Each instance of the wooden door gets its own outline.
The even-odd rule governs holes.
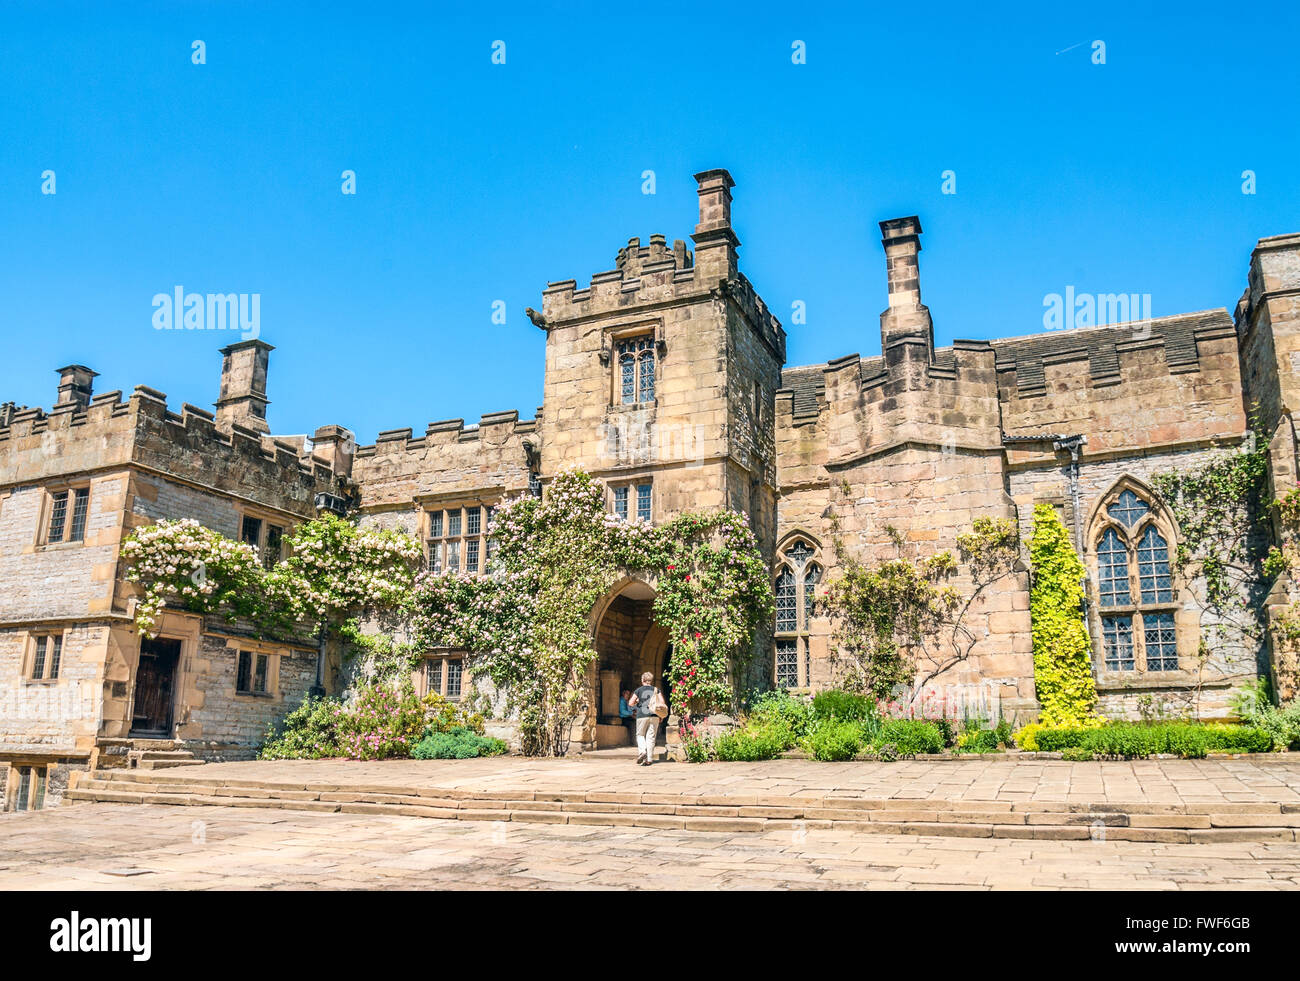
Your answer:
[[[163,638],[157,639],[142,638],[136,683],[132,725],[132,735],[148,735],[166,738],[171,737],[175,679],[181,644],[180,640]]]

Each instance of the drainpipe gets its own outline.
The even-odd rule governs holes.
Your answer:
[[[1056,438],[1053,443],[1053,448],[1059,451],[1063,450],[1070,452],[1071,460],[1069,470],[1069,480],[1072,503],[1072,519],[1074,526],[1076,550],[1081,560],[1084,553],[1080,512],[1079,471],[1079,461],[1081,449],[1088,442],[1085,434]]]

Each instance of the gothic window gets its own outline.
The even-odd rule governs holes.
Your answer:
[[[644,334],[619,341],[616,348],[617,358],[616,364],[618,389],[622,404],[632,404],[654,402],[656,373],[654,340],[652,334]]]
[[[810,685],[811,667],[809,642],[810,621],[814,611],[814,590],[821,577],[821,567],[812,559],[816,551],[800,538],[784,550],[774,583],[776,604],[775,631],[775,680],[778,687],[789,688]]]
[[[1160,510],[1142,491],[1126,487],[1111,494],[1097,514],[1092,540],[1095,549],[1102,664],[1107,672],[1165,672],[1179,670],[1175,617],[1177,606],[1170,566],[1168,524],[1163,522]]]

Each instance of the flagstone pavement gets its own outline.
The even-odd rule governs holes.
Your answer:
[[[444,821],[412,817],[334,814],[219,807],[190,808],[159,805],[88,804],[0,816],[0,890],[269,889],[621,889],[653,887],[688,889],[1024,889],[1300,889],[1300,843],[1165,845],[1126,842],[940,838],[813,830],[749,833],[665,831],[650,829]]]

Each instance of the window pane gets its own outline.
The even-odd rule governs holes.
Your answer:
[[[45,666],[46,662],[46,653],[48,638],[44,636],[35,637],[35,649],[31,677],[34,679],[40,679],[44,677]]]
[[[798,668],[797,645],[795,639],[777,639],[776,644],[776,684],[778,688],[787,688],[798,687]]]
[[[466,565],[465,567],[467,572],[477,572],[479,568],[479,557],[480,543],[478,539],[471,539],[466,542]]]
[[[1114,529],[1109,529],[1099,544],[1098,551],[1100,602],[1102,606],[1126,605],[1131,603],[1127,564],[1127,550]]]
[[[51,637],[50,658],[48,677],[52,679],[58,679],[61,665],[62,634]]]
[[[52,500],[52,507],[48,538],[48,542],[62,542],[66,521],[68,493],[66,491],[53,495]]]
[[[31,767],[20,767],[19,772],[19,780],[17,793],[14,799],[14,810],[21,811],[27,810],[30,792],[31,776]]]
[[[648,351],[640,355],[640,388],[638,402],[652,402],[655,397],[655,372],[654,351]]]
[[[439,659],[433,659],[426,662],[426,693],[431,694],[442,694],[442,661]]]
[[[461,696],[462,671],[462,662],[458,659],[447,660],[447,697],[452,698]]]
[[[795,581],[792,571],[786,565],[781,571],[776,582],[776,631],[793,631],[797,628],[796,611]]]
[[[810,564],[806,569],[804,576],[804,592],[803,629],[807,629],[808,620],[811,616],[814,608],[815,594],[815,585],[820,579],[820,567],[815,564]]]
[[[68,541],[80,541],[84,540],[88,508],[89,488],[82,488],[74,491],[74,504],[71,529]]]
[[[449,537],[458,537],[461,533],[461,511],[458,509],[447,511],[447,519],[448,529],[447,533]]]
[[[42,809],[44,804],[46,785],[46,771],[45,767],[35,768],[35,790],[32,808],[36,810]]]
[[[466,516],[466,534],[471,535],[479,535],[481,532],[481,511],[480,507],[476,506],[471,508],[467,508],[465,512]]]
[[[262,560],[265,567],[270,568],[278,562],[281,554],[284,530],[281,526],[270,525],[267,530],[266,549]]]
[[[1120,495],[1116,502],[1107,507],[1107,512],[1113,519],[1120,521],[1126,528],[1132,528],[1149,510],[1148,505],[1137,497],[1133,491],[1125,490]]]
[[[455,572],[459,571],[460,565],[460,541],[449,541],[446,545],[447,572]]]
[[[434,538],[438,538],[442,537],[443,531],[443,510],[438,510],[430,513],[430,537]]]
[[[637,485],[637,516],[639,520],[645,521],[649,521],[651,517],[651,495],[652,485],[648,484]]]
[[[256,657],[256,670],[254,681],[253,691],[260,693],[266,693],[268,686],[268,670],[269,656],[259,653]]]
[[[251,663],[251,656],[249,652],[243,651],[238,652],[237,675],[237,691],[242,692],[246,692],[250,690]]]
[[[623,404],[632,404],[636,400],[635,383],[635,358],[628,353],[620,357],[619,361],[621,377],[621,400]]]
[[[1143,536],[1138,549],[1139,573],[1142,603],[1171,602],[1173,598],[1171,583],[1167,543],[1154,527],[1149,527]]]
[[[1108,670],[1133,670],[1135,666],[1132,638],[1132,617],[1104,617],[1102,621],[1105,656],[1105,665]]]
[[[245,543],[256,547],[260,544],[262,519],[246,516],[242,520],[241,535],[241,540]]]
[[[1178,669],[1174,617],[1172,613],[1143,614],[1145,650],[1146,648],[1146,666],[1148,671],[1174,671]]]
[[[614,512],[621,520],[626,520],[628,516],[628,487],[616,487],[613,492],[614,496]]]

